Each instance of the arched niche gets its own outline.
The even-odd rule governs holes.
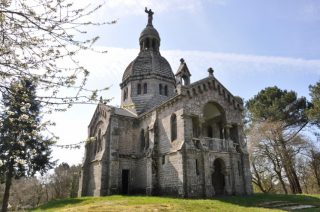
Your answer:
[[[225,112],[221,105],[217,103],[213,102],[208,102],[203,108],[203,118],[204,120],[202,128],[204,137],[215,138],[224,139],[225,137],[225,130],[224,128],[226,124],[226,117]]]

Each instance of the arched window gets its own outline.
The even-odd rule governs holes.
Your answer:
[[[140,95],[141,93],[141,84],[138,84],[137,87],[137,94]]]
[[[127,99],[128,95],[128,89],[126,88],[124,89],[123,100],[125,101]]]
[[[163,93],[163,88],[162,84],[159,84],[159,94],[162,95]]]
[[[195,167],[196,175],[200,175],[200,172],[198,159],[195,159]]]
[[[92,143],[93,147],[93,155],[94,157],[97,151],[97,149],[98,137],[96,137],[96,140]]]
[[[207,129],[207,135],[209,138],[213,138],[213,131],[212,126],[208,126]]]
[[[170,122],[171,122],[171,141],[173,141],[177,139],[177,118],[175,114],[172,114]]]
[[[149,147],[149,127],[147,127],[145,134],[145,148],[148,149]]]
[[[140,150],[143,151],[145,147],[145,138],[144,129],[142,129],[140,133]]]
[[[97,152],[100,152],[102,149],[102,135],[101,130],[100,128],[98,132],[97,147]]]
[[[168,96],[168,86],[166,85],[165,84],[164,91],[165,96]]]
[[[240,177],[241,175],[241,163],[242,162],[238,161],[238,173]]]
[[[145,95],[146,93],[147,95],[147,83],[144,83],[144,88],[143,86],[144,91],[143,89]]]
[[[156,47],[156,40],[154,38],[152,41],[152,47],[155,51]]]

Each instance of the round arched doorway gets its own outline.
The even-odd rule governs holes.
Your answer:
[[[218,159],[215,160],[213,166],[214,164],[214,169],[212,175],[212,184],[214,188],[216,196],[217,195],[222,195],[224,194],[225,186],[225,177],[224,172],[225,166],[223,160],[218,158]]]

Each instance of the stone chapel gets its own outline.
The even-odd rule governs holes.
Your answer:
[[[215,78],[213,69],[209,68],[207,77],[195,82],[191,82],[191,73],[185,61],[181,59],[179,68],[174,74],[169,63],[160,53],[160,37],[152,22],[153,11],[145,9],[148,16],[148,23],[141,33],[139,39],[140,51],[137,56],[124,71],[121,85],[121,107],[119,108],[100,103],[97,107],[88,128],[88,136],[96,138],[85,145],[85,154],[79,186],[79,196],[101,196],[117,194],[128,194],[165,195],[187,197],[203,197],[207,198],[220,195],[252,194],[252,187],[248,153],[243,130],[243,102],[241,98],[233,95]]]

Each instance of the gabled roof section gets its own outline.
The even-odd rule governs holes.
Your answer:
[[[114,107],[114,114],[127,117],[133,118],[137,118],[137,115],[128,110],[124,108],[120,108]]]
[[[188,68],[186,63],[182,57],[180,60],[180,62],[181,62],[176,74],[174,75],[177,76],[186,76],[190,77],[191,75],[191,74]]]
[[[96,119],[101,116],[105,118],[107,118],[107,114],[113,114],[130,118],[137,118],[137,115],[133,114],[133,113],[126,109],[114,107],[115,106],[106,105],[102,103],[99,103],[94,113],[90,122],[89,127],[93,125],[91,124],[94,124]]]

